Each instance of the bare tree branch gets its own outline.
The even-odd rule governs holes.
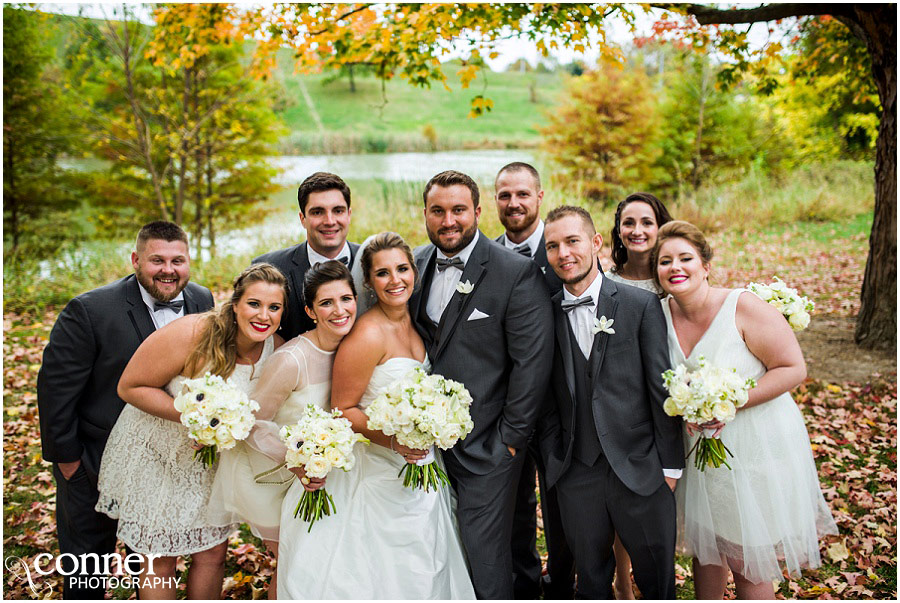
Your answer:
[[[694,16],[701,25],[722,24],[739,24],[772,21],[792,17],[819,15],[827,15],[840,16],[849,15],[851,10],[850,5],[836,4],[775,3],[747,9],[723,10],[709,6],[697,4],[653,5],[654,7],[672,10],[682,10],[687,13]]]

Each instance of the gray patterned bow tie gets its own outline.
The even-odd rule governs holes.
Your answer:
[[[436,265],[439,272],[442,272],[449,268],[454,267],[463,272],[465,265],[463,261],[458,257],[450,258],[442,258],[438,257],[436,260]]]
[[[592,297],[588,295],[574,300],[562,300],[561,305],[562,309],[566,312],[570,312],[576,308],[576,307],[585,306],[589,307],[594,305]]]
[[[349,264],[349,258],[346,256],[342,256],[338,258],[335,259],[338,261],[342,263],[346,266],[350,265]]]
[[[180,312],[184,305],[184,300],[176,300],[174,301],[165,302],[157,301],[154,302],[154,312],[156,312],[165,309],[169,309],[176,313]]]
[[[528,258],[531,258],[531,248],[526,244],[522,244],[513,248],[513,252],[514,251]]]

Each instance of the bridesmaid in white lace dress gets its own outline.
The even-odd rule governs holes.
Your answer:
[[[307,305],[305,310],[316,325],[315,329],[300,335],[284,344],[266,362],[252,396],[261,406],[256,415],[257,421],[247,440],[239,443],[233,449],[222,453],[212,490],[209,513],[210,521],[216,525],[224,525],[244,521],[277,557],[282,501],[297,474],[306,489],[313,491],[325,483],[323,479],[306,479],[302,469],[286,469],[284,465],[286,449],[279,436],[281,426],[295,423],[302,417],[308,403],[328,410],[331,390],[331,376],[335,350],[354,324],[356,313],[356,295],[353,280],[347,267],[338,260],[316,264],[305,273],[303,295]],[[277,598],[277,569],[268,589],[269,599]]]
[[[428,492],[404,487],[398,475],[403,465],[424,458],[426,451],[409,449],[381,432],[368,429],[365,408],[381,391],[416,367],[429,368],[423,343],[412,324],[407,304],[415,283],[416,270],[411,251],[399,235],[383,232],[366,244],[360,259],[367,283],[378,299],[374,307],[359,319],[338,350],[334,366],[331,405],[342,410],[355,429],[371,440],[369,446],[356,446],[357,463],[350,472],[333,471],[328,477],[327,489],[335,501],[337,512],[316,522],[309,534],[307,524],[293,517],[294,506],[302,493],[296,482],[286,496],[282,509],[278,588],[279,596],[286,599],[475,599],[458,533],[449,488]]]
[[[662,301],[667,323],[671,365],[685,364],[694,369],[701,354],[713,365],[736,369],[742,377],[755,379],[758,385],[750,391],[748,402],[727,425],[713,421],[701,427],[717,430],[735,457],[729,459],[730,467],[708,468],[702,473],[690,462],[676,490],[680,551],[693,557],[695,591],[697,599],[722,599],[730,570],[734,577],[738,599],[774,598],[773,581],[781,580],[783,570],[797,576],[801,569],[820,566],[818,538],[838,531],[820,489],[807,431],[801,414],[789,391],[806,377],[805,361],[794,334],[781,313],[747,290],[711,287],[708,280],[712,251],[699,230],[687,222],[674,221],[660,229],[654,257],[659,285],[670,296]],[[695,443],[698,425],[686,424],[685,451]]]
[[[118,520],[118,537],[135,552],[160,556],[151,563],[154,575],[163,578],[174,577],[177,555],[192,555],[187,585],[188,599],[220,599],[227,539],[234,525],[212,525],[205,519],[214,471],[193,458],[195,448],[172,403],[184,380],[209,372],[225,377],[230,384],[250,394],[252,380],[258,377],[262,364],[282,340],[274,333],[279,326],[286,298],[286,282],[282,274],[270,264],[259,264],[245,270],[236,278],[232,295],[218,310],[182,317],[149,336],[136,352],[123,373],[117,391],[127,404],[116,423],[105,448],[100,470],[98,510]],[[172,580],[163,580],[163,586],[140,589],[140,599],[176,598]]]

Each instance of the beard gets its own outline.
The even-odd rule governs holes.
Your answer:
[[[592,267],[589,263],[587,267],[580,275],[573,276],[567,279],[561,279],[564,284],[568,285],[572,285],[576,284],[580,282],[590,275]]]
[[[441,242],[439,236],[443,229],[439,229],[436,233],[430,230],[426,231],[431,242],[446,255],[451,256],[459,252],[469,245],[475,237],[478,231],[478,227],[477,220],[469,229],[462,232],[459,243],[451,247],[445,247]]]
[[[506,231],[514,234],[522,232],[528,229],[535,223],[538,218],[538,211],[531,213],[526,209],[525,212],[522,216],[517,216],[513,217],[508,215],[504,212],[499,218]]]
[[[166,302],[170,301],[179,295],[186,286],[188,282],[187,278],[181,279],[177,273],[169,275],[167,274],[158,274],[154,277],[150,277],[139,268],[135,272],[138,281],[153,298],[161,302]],[[156,277],[169,278],[176,278],[176,286],[174,292],[164,292],[159,288],[154,280]]]

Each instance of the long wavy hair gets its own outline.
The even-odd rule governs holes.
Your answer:
[[[237,359],[236,339],[238,331],[234,307],[252,284],[262,282],[280,286],[283,292],[283,315],[287,312],[288,288],[286,277],[274,266],[267,263],[259,263],[251,266],[240,273],[233,282],[233,291],[231,297],[218,308],[207,312],[202,316],[200,337],[195,347],[189,355],[185,363],[186,373],[193,378],[206,371],[227,379],[234,371]]]
[[[657,224],[659,228],[673,219],[663,203],[652,194],[643,192],[629,194],[623,201],[618,204],[615,215],[615,219],[611,234],[612,242],[612,258],[615,265],[614,272],[621,272],[628,260],[628,253],[620,234],[621,214],[625,207],[634,202],[642,202],[648,204],[653,210]]]

